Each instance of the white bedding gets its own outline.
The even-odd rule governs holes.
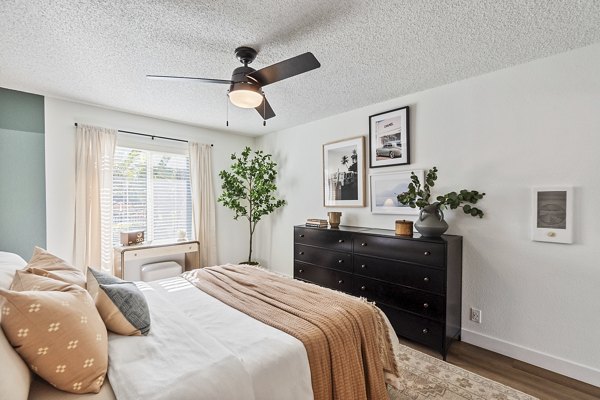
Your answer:
[[[128,337],[111,334],[109,338],[109,379],[118,400],[136,399],[153,400],[164,399],[227,400],[231,399],[258,400],[312,399],[312,387],[307,355],[303,344],[295,338],[250,317],[215,299],[178,277],[149,283],[140,283],[149,305],[152,322],[150,334],[146,337]]]

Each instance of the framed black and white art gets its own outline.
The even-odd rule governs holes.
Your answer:
[[[364,207],[364,201],[365,171],[364,150],[364,137],[361,136],[323,145],[323,182],[324,204],[325,207],[333,206],[338,207]]]
[[[533,211],[532,220],[532,240],[559,243],[573,243],[573,187],[536,187],[532,189],[532,207]]]
[[[409,106],[369,116],[369,149],[370,167],[372,168],[401,165],[410,164],[409,131]]]

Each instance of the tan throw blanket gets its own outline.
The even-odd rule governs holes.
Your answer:
[[[186,272],[183,277],[208,294],[256,319],[300,339],[306,348],[311,374],[312,386],[315,399],[359,400],[364,399],[388,399],[384,378],[384,371],[397,374],[397,368],[387,327],[377,307],[361,299],[271,273],[254,267],[237,265],[223,265]]]

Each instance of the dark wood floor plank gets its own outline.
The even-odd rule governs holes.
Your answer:
[[[600,400],[600,388],[576,380],[500,354],[463,342],[455,342],[451,347],[446,360],[452,364],[534,396],[542,400]],[[442,358],[436,352],[407,340],[400,339],[401,343],[437,358]]]

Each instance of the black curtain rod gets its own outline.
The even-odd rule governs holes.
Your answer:
[[[188,141],[186,140],[167,137],[155,135],[141,133],[137,132],[122,130],[118,130],[118,132],[142,136],[146,137],[150,137],[153,141],[156,138],[173,141],[182,142],[188,143]],[[77,127],[79,123],[74,123],[75,127]],[[215,145],[211,144],[211,148]]]

